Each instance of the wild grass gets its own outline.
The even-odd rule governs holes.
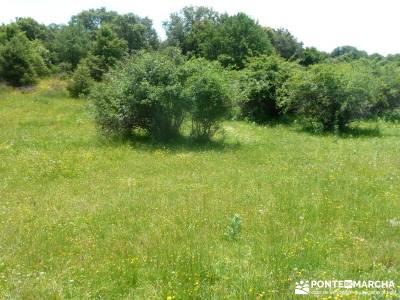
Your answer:
[[[0,298],[19,299],[121,299],[286,299],[294,297],[295,280],[315,279],[393,280],[400,285],[400,125],[381,122],[358,123],[359,128],[343,136],[313,134],[295,125],[258,126],[238,121],[224,123],[224,133],[208,144],[194,144],[184,138],[172,144],[158,144],[143,138],[131,142],[106,140],[96,133],[89,101],[67,99],[62,82],[48,80],[29,92],[0,88]],[[236,216],[240,216],[240,230],[236,230],[233,238],[225,237]]]

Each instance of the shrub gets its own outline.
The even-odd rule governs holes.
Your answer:
[[[183,96],[183,86],[179,74],[179,64],[177,59],[162,53],[142,53],[119,64],[115,69],[105,76],[104,80],[92,94],[97,110],[96,121],[105,132],[115,133],[119,135],[130,135],[134,129],[142,129],[148,132],[151,136],[161,139],[168,139],[178,134],[184,117],[184,113],[188,106]]]
[[[220,65],[216,63],[211,63],[204,59],[194,59],[187,62],[184,68],[186,75],[190,75],[186,83],[186,87],[185,92],[186,96],[189,101],[189,108],[192,124],[191,134],[197,138],[209,138],[216,132],[219,127],[219,121],[228,114],[231,106],[230,101],[231,97],[227,77]]]
[[[394,64],[389,64],[387,65],[379,66],[374,66],[374,74],[372,74],[377,81],[379,85],[378,89],[379,94],[377,102],[372,109],[372,114],[381,116],[385,114],[390,116],[390,112],[400,107],[400,68]]]
[[[324,130],[343,130],[352,121],[366,117],[369,113],[376,100],[376,93],[375,84],[371,78],[358,66],[350,64],[321,64],[312,66],[309,70],[296,72],[280,91],[280,104],[287,110],[293,110],[302,115],[311,122],[320,124]]]
[[[241,106],[242,116],[249,119],[260,123],[266,121],[272,117],[276,117],[281,114],[281,111],[277,105],[277,92],[289,77],[294,67],[294,65],[277,56],[268,56],[264,55],[256,58],[252,59],[243,72],[242,87],[246,96],[245,100],[242,101]]]
[[[90,69],[85,62],[79,64],[73,75],[71,80],[68,84],[67,89],[68,90],[71,97],[75,97],[76,98],[85,96],[89,95],[90,91],[90,89],[92,86],[94,81],[91,77]]]
[[[43,49],[38,41],[30,42],[23,32],[16,32],[14,35],[4,42],[3,46],[0,46],[0,78],[15,86],[27,85],[36,83],[40,76],[46,75],[49,72],[42,56],[43,52]]]

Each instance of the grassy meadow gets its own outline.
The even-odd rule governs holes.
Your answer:
[[[93,108],[89,101],[68,98],[62,81],[45,80],[32,90],[16,90],[0,87],[0,299],[294,299],[294,282],[305,279],[393,280],[400,285],[400,125],[378,121],[364,122],[343,136],[313,134],[303,130],[297,123],[261,126],[239,121],[225,122],[221,133],[210,143],[194,145],[184,138],[169,144],[157,144],[142,137],[130,142],[105,139],[97,133],[93,119]],[[232,238],[227,234],[234,214],[240,215],[241,231]]]

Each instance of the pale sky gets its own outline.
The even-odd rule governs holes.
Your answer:
[[[220,12],[226,12],[234,14],[240,11],[244,12],[256,19],[262,25],[275,28],[282,27],[286,28],[307,46],[314,46],[321,50],[329,52],[337,46],[346,45],[352,45],[371,54],[377,52],[384,55],[392,53],[400,53],[400,0],[241,0],[145,0],[5,0],[0,0],[0,23],[8,23],[16,17],[32,17],[42,23],[67,23],[70,17],[85,9],[103,7],[123,13],[132,12],[142,17],[146,16],[152,19],[155,27],[161,37],[166,37],[161,23],[169,18],[169,14],[189,5],[198,6],[209,6]]]

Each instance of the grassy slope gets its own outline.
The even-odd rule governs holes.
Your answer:
[[[69,99],[59,92],[58,82],[43,82],[37,91],[23,94],[15,91],[1,91],[0,100],[0,297],[36,299],[43,298],[166,298],[172,295],[175,299],[200,298],[287,298],[293,296],[294,282],[303,279],[393,279],[400,283],[400,227],[390,219],[400,220],[400,126],[380,123],[381,135],[366,130],[356,137],[314,136],[287,126],[261,127],[239,122],[225,123],[226,141],[191,148],[184,142],[171,146],[153,145],[145,142],[127,143],[108,142],[97,137],[87,101]],[[237,241],[229,241],[224,237],[229,221],[236,212],[242,217],[243,229]],[[377,124],[363,124],[372,128]]]

